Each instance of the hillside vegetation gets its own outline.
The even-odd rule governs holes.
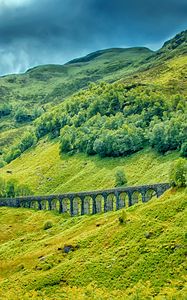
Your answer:
[[[55,142],[53,143],[42,141],[38,146],[28,151],[19,158],[15,160],[2,169],[1,170],[1,174],[6,180],[15,179],[19,182],[26,185],[32,190],[34,194],[46,194],[59,193],[73,191],[77,191],[101,189],[111,188],[115,186],[115,173],[119,166],[123,169],[127,177],[128,185],[134,185],[149,184],[159,182],[168,182],[168,176],[172,161],[173,161],[179,157],[179,152],[176,151],[163,156],[158,155],[157,153],[146,149],[128,157],[114,158],[101,158],[97,156],[90,156],[83,154],[78,154],[71,156],[64,154],[60,157],[59,152],[59,144]]]
[[[127,179],[127,185],[136,185],[156,183],[169,181],[169,174],[172,163],[172,181],[175,176],[185,186],[187,147],[187,30],[165,43],[161,49],[155,52],[146,48],[110,49],[94,52],[82,58],[76,59],[62,66],[58,65],[37,66],[23,74],[0,77],[0,197],[30,194],[40,195],[110,188],[115,187],[115,174],[119,169]],[[171,188],[159,199],[154,198],[148,203],[138,203],[128,209],[95,215],[70,218],[66,214],[60,215],[51,211],[36,211],[23,208],[15,209],[0,207],[0,299],[5,300],[49,299],[90,300],[153,300],[187,300],[187,292],[185,267],[187,239],[187,216],[186,212],[187,192],[185,188]],[[17,193],[13,190],[15,186],[19,187]],[[184,158],[173,164],[180,156]]]
[[[27,77],[27,84],[32,86],[34,81],[44,92],[42,84],[51,89],[50,81],[57,83],[56,75],[60,81],[65,76],[70,83],[69,70],[64,76],[63,68],[75,68],[83,73],[90,68],[90,73],[93,77],[93,66],[96,66],[101,74],[102,82],[90,83],[87,88],[78,90],[75,94],[67,96],[61,89],[58,99],[53,95],[52,100],[46,102],[41,99],[37,101],[37,107],[34,106],[34,96],[25,100],[24,95],[25,91],[30,91],[29,86],[21,89],[17,87],[22,95],[20,104],[26,101],[26,107],[14,111],[13,97],[9,94],[4,93],[1,99],[2,107],[1,117],[0,146],[0,164],[2,176],[6,179],[17,179],[22,184],[27,184],[33,193],[48,193],[78,190],[100,189],[114,186],[114,174],[117,167],[121,165],[128,177],[128,184],[136,184],[168,181],[168,172],[171,162],[180,155],[185,157],[187,153],[187,79],[186,31],[167,42],[158,52],[154,53],[145,48],[111,49],[95,52],[83,58],[74,60],[63,66],[41,66],[30,70],[24,74],[7,76],[0,78],[1,85],[13,76],[16,81],[25,76]],[[41,73],[43,77],[47,72],[51,72],[51,76],[40,83],[40,78],[34,75]],[[122,69],[108,72],[106,68],[116,63]],[[12,87],[11,92],[15,92],[15,82],[8,82]],[[125,67],[122,62],[132,61],[134,62]],[[113,82],[104,82],[110,74]],[[34,116],[31,109],[26,108],[28,102],[34,111]],[[71,80],[76,80],[78,75],[74,74]],[[137,66],[136,72],[132,70],[132,66]],[[34,86],[34,91],[39,95],[38,89]],[[75,92],[70,88],[69,93]],[[120,79],[116,81],[118,74]]]
[[[105,127],[114,125],[104,125],[113,116],[120,119],[117,126],[121,126],[121,122],[131,127],[137,118],[135,126],[144,130],[153,117],[157,116],[163,122],[164,112],[169,111],[169,115],[165,115],[165,119],[171,119],[171,113],[177,109],[179,115],[186,113],[186,104],[185,100],[187,91],[186,76],[187,71],[186,46],[186,30],[166,43],[159,51],[153,52],[146,48],[114,49],[103,50],[73,61],[63,66],[48,65],[34,68],[21,75],[11,75],[0,78],[0,116],[1,120],[0,131],[0,150],[1,160],[0,165],[3,166],[3,161],[8,162],[19,156],[25,147],[18,146],[26,131],[36,133],[38,139],[42,135],[50,133],[50,137],[60,136],[59,130],[66,125],[80,127],[80,131],[84,132],[82,124],[92,131],[92,125],[85,123],[99,114],[108,118],[101,121]],[[135,133],[141,137],[140,141],[129,146],[132,152],[139,150],[145,140],[139,130]],[[45,128],[41,131],[37,124],[43,124]],[[94,105],[97,106],[99,101],[101,107],[94,111]],[[30,147],[35,142],[34,138],[26,148]],[[77,121],[73,117],[79,113]],[[59,115],[57,119],[55,116],[55,110]],[[100,83],[107,80],[110,84]],[[96,81],[96,85],[89,85]],[[10,154],[11,147],[14,153]],[[49,128],[46,128],[46,121],[48,124]],[[121,114],[122,119],[117,116]],[[85,151],[87,146],[83,145]],[[182,123],[187,122],[182,119]],[[75,96],[71,95],[76,92]],[[143,118],[142,122],[138,121]]]
[[[121,226],[118,219],[122,211],[108,213],[99,215],[68,218],[48,212],[36,212],[25,209],[19,209],[1,208],[0,213],[1,226],[0,231],[0,299],[7,299],[88,299],[158,299],[175,299],[186,300],[187,294],[185,264],[186,257],[187,195],[186,190],[177,191],[169,191],[159,199],[155,199],[145,204],[138,204],[128,209],[125,223]],[[46,220],[51,220],[53,226],[45,231],[43,226]]]

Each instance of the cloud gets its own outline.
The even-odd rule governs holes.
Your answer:
[[[162,42],[187,27],[187,0],[109,0],[39,0],[0,0],[0,74],[12,72],[21,72],[31,67],[39,64],[56,63],[63,63],[70,59],[80,56],[95,50],[112,47],[135,46],[139,46],[148,45],[153,48],[160,47]]]
[[[0,0],[0,8],[3,9],[12,7],[16,8],[14,7],[24,6],[30,4],[32,0]]]

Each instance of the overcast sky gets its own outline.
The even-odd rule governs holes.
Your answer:
[[[164,41],[181,31],[187,29],[187,0],[0,0],[0,74],[24,72],[28,68],[41,64],[50,64],[48,63],[63,64],[69,60],[89,53],[96,50],[113,47],[121,47],[146,46],[152,49],[156,49],[160,48]]]

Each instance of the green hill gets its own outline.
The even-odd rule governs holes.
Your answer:
[[[185,96],[187,92],[186,75],[187,68],[186,53],[186,30],[167,43],[159,51],[154,52],[146,48],[110,49],[99,51],[82,58],[74,60],[64,65],[49,65],[36,67],[27,71],[25,74],[4,76],[0,78],[0,155],[4,148],[8,148],[12,145],[17,142],[26,130],[30,130],[34,120],[47,112],[51,113],[51,110],[73,94],[81,89],[86,89],[91,82],[97,82],[101,81],[114,82],[118,80],[122,81],[128,85],[144,84],[152,87],[153,90],[160,90],[168,94],[175,94],[179,93]]]
[[[16,136],[20,136],[28,125],[32,124],[33,120],[47,111],[50,111],[54,105],[62,102],[67,97],[78,91],[80,88],[87,88],[90,83],[102,80],[111,80],[113,81],[121,77],[121,72],[128,74],[138,69],[142,60],[150,55],[151,51],[145,48],[134,48],[130,49],[121,49],[120,51],[117,49],[102,51],[102,56],[88,63],[75,63],[67,64],[63,66],[59,65],[49,65],[36,67],[28,71],[24,74],[16,75],[9,75],[0,78],[0,148],[7,144],[6,139],[13,144],[16,140]],[[17,110],[20,110],[23,117],[21,122],[16,116]],[[6,130],[6,138],[4,138],[4,133]]]
[[[26,185],[34,195],[56,194],[64,192],[111,188],[115,186],[115,172],[120,167],[125,173],[129,185],[148,184],[167,181],[171,163],[181,156],[187,157],[187,38],[185,30],[163,45],[156,53],[146,48],[112,49],[101,50],[71,61],[63,66],[55,65],[37,66],[23,74],[0,77],[0,191],[11,178],[17,184]],[[72,299],[131,299],[183,300],[187,298],[185,266],[186,248],[186,189],[168,190],[160,199],[154,199],[144,205],[140,203],[127,209],[126,223],[120,226],[119,221],[122,211],[96,215],[71,218],[50,212],[21,209],[0,208],[0,299]],[[47,230],[42,229],[44,222],[52,220],[53,226]],[[64,253],[64,247],[73,250],[69,253]]]

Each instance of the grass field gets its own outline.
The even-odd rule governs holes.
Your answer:
[[[159,199],[154,199],[145,204],[139,204],[127,209],[127,215],[126,224],[120,225],[118,218],[121,214],[121,211],[97,215],[71,218],[61,216],[51,212],[35,211],[23,209],[0,208],[0,215],[0,299],[14,300],[21,299],[76,299],[107,299],[169,299],[186,300],[187,294],[185,265],[186,255],[187,213],[186,215],[187,193],[183,190],[177,192],[173,190],[166,193]],[[52,229],[44,230],[43,225],[46,220],[51,220],[53,224]],[[72,246],[72,252],[64,253],[64,246]]]
[[[76,191],[100,189],[111,188],[115,186],[115,172],[119,166],[123,168],[128,179],[128,185],[148,184],[162,182],[168,182],[168,175],[171,163],[174,160],[179,156],[179,152],[172,152],[162,156],[148,149],[146,149],[130,156],[119,158],[101,158],[97,156],[88,156],[84,154],[78,154],[71,156],[66,155],[60,156],[58,142],[51,143],[46,141],[42,141],[35,149],[31,149],[1,170],[2,176],[6,179],[14,178],[20,182],[26,184],[32,189],[35,194],[42,194],[59,193],[72,191]]]

